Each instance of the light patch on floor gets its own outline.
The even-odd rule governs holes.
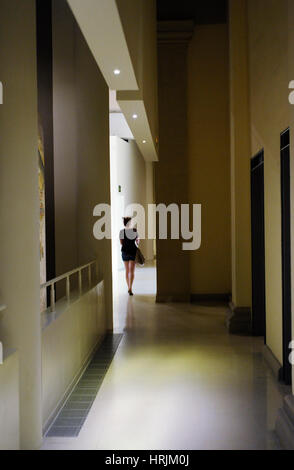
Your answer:
[[[154,266],[137,269],[133,298],[128,296],[123,272],[119,272],[119,283],[114,304],[114,332],[119,333],[124,332],[124,336],[79,436],[73,439],[49,438],[44,439],[43,449],[82,449],[125,450],[150,449],[154,450],[169,449],[274,449],[279,448],[273,432],[277,410],[281,406],[283,396],[290,390],[277,384],[263,360],[261,354],[263,339],[229,335],[225,327],[226,306],[216,306],[184,304],[155,304],[156,279]]]

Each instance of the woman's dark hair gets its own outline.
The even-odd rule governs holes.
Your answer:
[[[124,217],[123,220],[124,225],[126,228],[127,224],[133,219],[131,217]]]

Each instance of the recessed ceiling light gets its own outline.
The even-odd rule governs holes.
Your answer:
[[[132,118],[133,116],[133,119],[137,119],[138,117],[138,115],[137,114],[133,114]]]
[[[143,140],[143,144],[146,144],[146,140]]]
[[[116,75],[120,75],[121,71],[118,69],[116,69],[112,72]]]

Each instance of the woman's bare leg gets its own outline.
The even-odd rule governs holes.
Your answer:
[[[128,291],[130,289],[129,284],[129,262],[127,261],[124,262],[125,268],[126,282],[128,287]]]
[[[129,288],[131,292],[132,290],[132,288],[135,275],[135,262],[133,261],[129,261]]]

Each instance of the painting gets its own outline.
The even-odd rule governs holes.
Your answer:
[[[39,124],[38,143],[38,150],[39,168],[38,172],[39,174],[39,191],[40,213],[40,284],[46,283],[46,241],[45,208],[45,164],[44,147],[44,143],[42,127]],[[40,306],[41,312],[45,310],[47,306],[47,294],[46,289],[41,289],[40,296]]]

